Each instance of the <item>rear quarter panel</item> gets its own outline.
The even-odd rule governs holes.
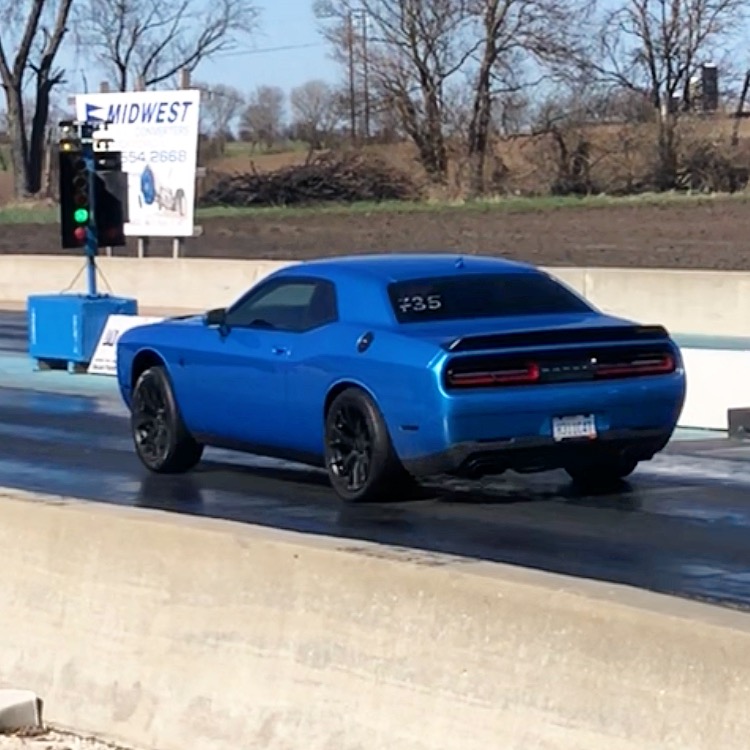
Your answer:
[[[348,386],[357,386],[371,395],[384,418],[398,450],[401,443],[412,438],[412,431],[402,429],[404,425],[423,424],[426,419],[438,419],[440,396],[432,368],[439,352],[435,345],[405,337],[386,329],[379,329],[358,324],[339,323],[323,328],[301,340],[289,372],[288,392],[292,427],[289,438],[295,449],[322,455],[326,398],[330,394],[339,392]],[[357,345],[360,337],[369,331],[373,334],[372,343],[364,352],[358,352]]]

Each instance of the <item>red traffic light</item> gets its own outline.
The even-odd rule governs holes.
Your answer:
[[[73,232],[74,237],[77,241],[82,242],[86,239],[87,232],[85,227],[77,227]]]

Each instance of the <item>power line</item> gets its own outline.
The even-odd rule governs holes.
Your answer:
[[[257,49],[223,53],[215,55],[215,57],[237,57],[286,51],[292,51],[311,48],[320,48],[327,45],[324,43],[308,43],[306,44],[292,45]]]

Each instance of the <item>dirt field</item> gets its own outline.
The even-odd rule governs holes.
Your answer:
[[[644,267],[667,267],[750,270],[750,200],[714,200],[699,203],[692,201],[654,205],[635,202],[630,205],[540,210],[534,213],[514,213],[504,210],[435,210],[414,213],[352,212],[337,214],[254,214],[243,218],[199,219],[205,234],[185,242],[187,257],[299,259],[346,253],[410,251],[428,250],[499,255],[543,265],[574,265]],[[643,143],[654,135],[637,128],[615,126],[590,132],[600,165],[607,162],[606,174],[620,180],[642,168],[635,163],[644,156]],[[61,253],[56,224],[21,225],[0,223],[0,253]],[[266,154],[249,152],[247,144],[231,143],[224,158],[211,161],[210,172],[217,174],[255,169],[265,171],[305,160],[304,150]],[[549,159],[532,139],[510,139],[498,147],[503,159],[521,183],[529,179],[538,189],[549,172]],[[383,158],[417,173],[413,147],[403,144],[372,148]],[[725,138],[731,121],[722,118],[690,126],[708,128],[713,136]],[[12,196],[12,181],[8,172],[0,172],[0,207]],[[171,242],[152,239],[148,254],[159,256],[171,255]],[[750,149],[750,122],[743,121],[740,136]],[[116,255],[135,255],[135,242],[127,248],[117,248]]]
[[[410,214],[361,214],[282,217],[275,216],[202,220],[204,236],[186,241],[186,256],[200,257],[295,259],[346,253],[434,250],[499,255],[538,264],[643,267],[669,267],[750,270],[750,201],[715,201],[659,206],[633,206],[551,210],[534,213],[510,214],[500,211],[473,212],[459,210]],[[57,225],[0,225],[0,253],[60,253]],[[153,240],[149,255],[170,255],[170,243]],[[116,255],[134,255],[135,247],[116,249]]]

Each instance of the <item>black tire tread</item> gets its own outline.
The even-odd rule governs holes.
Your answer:
[[[326,467],[328,463],[327,437],[328,433],[328,420],[342,404],[349,403],[363,412],[373,432],[374,452],[372,462],[373,474],[365,487],[356,492],[349,492],[328,469],[329,479],[338,496],[345,502],[356,503],[383,502],[404,499],[404,494],[414,490],[418,486],[413,478],[404,468],[396,454],[384,420],[378,408],[371,397],[362,388],[350,387],[340,393],[332,402],[327,414],[325,427],[326,449]]]
[[[639,461],[616,457],[604,459],[591,464],[578,464],[569,466],[564,469],[574,482],[583,486],[604,487],[617,484],[634,472],[638,465]]]
[[[203,455],[204,447],[194,439],[187,429],[175,399],[172,387],[166,369],[160,365],[155,365],[144,371],[137,380],[134,391],[147,379],[156,379],[166,399],[172,435],[171,446],[166,458],[160,464],[156,465],[144,460],[136,447],[136,452],[140,460],[150,471],[160,474],[179,474],[188,472],[199,463]]]

